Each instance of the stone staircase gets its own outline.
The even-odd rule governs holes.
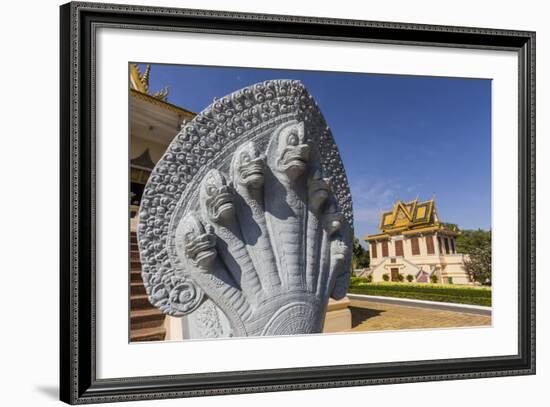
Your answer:
[[[414,270],[414,274],[412,275],[416,275],[420,270],[420,268],[416,265],[403,257],[396,257],[396,263],[391,263],[391,257],[388,257],[384,259],[373,269],[371,274],[372,274],[380,268],[382,268],[386,265],[394,265],[392,264],[398,265],[400,262],[409,265]]]
[[[415,272],[413,275],[417,275],[421,270],[417,265],[408,260],[404,258],[400,258],[400,259],[403,263],[407,263],[408,265],[412,267]]]
[[[130,342],[149,341],[160,341],[165,339],[166,333],[164,326],[165,315],[160,311],[149,303],[143,282],[141,276],[141,266],[137,241],[137,237],[135,232],[131,232],[130,239],[130,317]]]

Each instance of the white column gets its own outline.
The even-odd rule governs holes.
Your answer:
[[[426,256],[427,254],[427,250],[425,237],[424,235],[420,235],[418,236],[419,242],[419,248],[420,256]]]

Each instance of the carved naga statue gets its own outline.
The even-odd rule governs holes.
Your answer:
[[[322,332],[329,297],[339,299],[346,295],[349,280],[353,231],[351,198],[345,172],[334,140],[317,105],[300,81],[274,80],[247,87],[216,101],[183,127],[156,166],[145,189],[141,205],[138,238],[143,269],[142,276],[151,303],[169,315],[181,316],[199,312],[205,302],[210,302],[229,323],[231,336],[286,335]]]

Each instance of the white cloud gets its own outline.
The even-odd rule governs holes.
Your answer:
[[[380,215],[380,210],[375,208],[358,208],[354,210],[354,221],[356,222],[375,223],[379,221]]]
[[[395,179],[369,179],[367,175],[350,181],[350,187],[353,201],[354,213],[354,220],[355,232],[358,237],[362,237],[368,234],[373,234],[378,232],[378,228],[380,221],[381,212],[391,209],[396,200],[400,199],[404,200],[413,199],[417,196],[411,197],[418,189],[418,185],[411,185],[403,186]]]
[[[350,187],[354,206],[354,215],[356,212],[358,216],[363,217],[368,213],[370,217],[374,213],[378,214],[381,210],[389,208],[397,197],[395,190],[399,188],[399,185],[393,182],[388,182],[380,180],[369,181],[369,180],[354,181],[350,183]]]

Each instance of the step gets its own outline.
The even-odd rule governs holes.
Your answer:
[[[135,250],[131,250],[130,253],[130,259],[136,261],[140,261],[140,256],[139,251]]]
[[[140,295],[131,295],[130,298],[130,302],[131,310],[135,310],[139,309],[148,308],[152,307],[152,304],[149,302],[148,297],[145,293]]]
[[[133,282],[139,282],[143,283],[143,282],[140,270],[130,270],[130,281]]]
[[[133,271],[140,271],[141,273],[141,263],[140,261],[132,260],[130,262],[130,270]]]
[[[138,246],[137,242],[132,242],[131,240],[130,249],[132,251],[137,251],[139,250],[139,246]]]
[[[130,294],[133,295],[141,295],[146,294],[146,291],[143,282],[139,281],[137,282],[131,282],[130,285]]]
[[[144,328],[131,331],[130,340],[131,342],[144,341],[159,341],[164,340],[166,334],[166,330],[162,327],[158,327],[156,328]]]
[[[165,315],[156,308],[149,309],[143,309],[131,311],[130,317],[131,327],[132,332],[136,330],[144,328],[148,328],[159,327],[163,325],[165,319]]]

